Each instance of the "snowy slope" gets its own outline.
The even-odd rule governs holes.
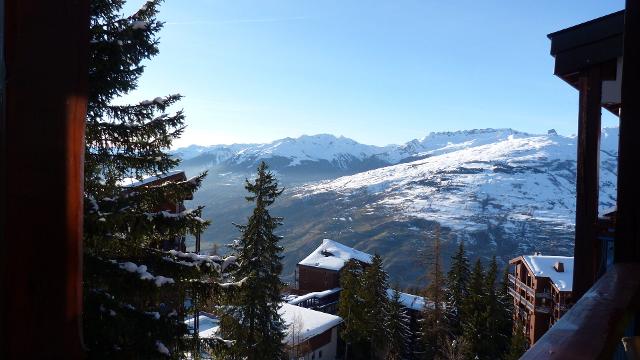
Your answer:
[[[516,222],[533,219],[561,228],[570,228],[573,224],[575,213],[575,165],[576,147],[574,138],[555,135],[530,135],[513,131],[496,130],[492,132],[484,131],[473,137],[471,133],[432,134],[420,142],[422,153],[429,156],[420,160],[399,164],[298,188],[296,197],[307,197],[325,193],[335,193],[347,198],[365,194],[374,201],[366,205],[371,211],[386,210],[399,218],[414,217],[437,221],[442,225],[458,229],[475,230],[487,229],[486,215],[508,212],[507,219]],[[615,172],[608,168],[602,170],[601,207],[605,208],[614,204],[615,192]],[[615,163],[616,150],[611,148],[618,129],[605,129],[601,159],[603,163]],[[473,221],[481,214],[484,221]]]

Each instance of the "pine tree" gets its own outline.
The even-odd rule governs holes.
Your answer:
[[[424,347],[424,355],[426,359],[434,359],[441,351],[443,346],[448,340],[450,334],[446,316],[446,311],[444,302],[445,298],[445,278],[442,271],[440,241],[440,228],[437,227],[434,234],[434,245],[431,258],[431,266],[428,275],[430,282],[425,291],[425,297],[430,300],[431,306],[426,306],[423,310],[423,317],[421,325]]]
[[[495,359],[501,356],[506,346],[500,332],[500,320],[501,306],[496,288],[497,275],[498,271],[497,262],[494,255],[485,274],[485,289],[484,294],[486,307],[485,312],[486,324],[486,338],[483,339],[485,351],[487,355]]]
[[[509,351],[504,358],[506,360],[516,360],[520,358],[528,348],[528,342],[526,337],[523,332],[524,326],[521,322],[518,322],[514,328],[509,348]]]
[[[462,307],[463,302],[468,294],[468,286],[470,275],[470,270],[469,261],[465,254],[464,243],[460,240],[458,251],[452,256],[450,269],[447,275],[446,287],[447,305],[447,312],[452,334],[455,336],[461,335],[462,331],[461,323]]]
[[[232,246],[241,265],[233,275],[235,280],[243,283],[242,287],[232,295],[223,317],[221,332],[225,337],[234,341],[230,351],[230,357],[253,360],[261,359],[270,360],[284,358],[286,354],[283,344],[286,333],[286,326],[278,312],[281,300],[280,294],[284,285],[279,278],[282,270],[282,248],[279,244],[281,237],[273,233],[281,224],[282,218],[271,216],[268,209],[282,193],[284,189],[279,188],[277,181],[264,162],[261,162],[257,170],[257,178],[253,181],[247,180],[245,186],[250,195],[246,197],[247,201],[255,203],[255,207],[246,225],[236,225],[241,232],[241,236]]]
[[[487,302],[485,288],[484,271],[480,259],[478,259],[475,264],[471,274],[467,298],[463,302],[463,313],[462,319],[463,340],[468,343],[471,358],[488,359],[486,347],[487,327]]]
[[[410,328],[410,319],[401,301],[401,293],[396,289],[394,289],[389,303],[387,320],[385,327],[387,331],[388,337],[385,342],[388,346],[386,359],[391,360],[400,360],[406,358],[410,346],[409,342],[412,335]]]
[[[510,283],[508,278],[509,272],[509,267],[507,266],[504,270],[502,279],[497,296],[498,300],[498,311],[496,316],[498,336],[497,340],[499,353],[504,354],[508,351],[511,341],[514,324],[513,321],[513,300],[509,292]]]
[[[341,327],[341,337],[345,342],[345,359],[367,359],[365,353],[368,349],[366,330],[366,315],[363,296],[364,290],[362,284],[363,270],[360,263],[353,259],[346,262],[341,271],[340,278],[340,285],[341,289],[338,305],[338,315],[343,319],[343,323]]]
[[[374,254],[371,265],[366,268],[364,272],[362,289],[364,290],[361,295],[363,299],[363,306],[366,312],[365,316],[366,332],[370,345],[371,359],[378,358],[383,351],[385,342],[387,338],[387,333],[385,326],[388,314],[388,276],[383,267],[383,260],[378,254]]]
[[[123,17],[120,13],[125,0],[94,0],[90,2],[89,89],[85,142],[84,291],[84,341],[91,357],[154,358],[160,354],[178,357],[183,352],[194,348],[194,344],[185,338],[186,330],[183,320],[190,310],[184,307],[184,300],[188,298],[197,303],[206,302],[217,289],[215,281],[219,276],[221,259],[178,252],[166,253],[158,250],[158,244],[202,232],[209,223],[200,218],[202,207],[171,214],[160,211],[166,199],[190,199],[206,174],[188,180],[132,189],[122,186],[126,178],[142,179],[149,176],[165,174],[180,163],[167,152],[173,141],[180,136],[185,126],[183,112],[166,113],[180,99],[180,95],[171,95],[130,105],[114,105],[114,100],[134,90],[143,71],[142,61],[158,55],[158,32],[163,26],[156,19],[160,0],[150,0],[131,16]]]

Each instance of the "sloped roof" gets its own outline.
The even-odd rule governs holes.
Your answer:
[[[294,330],[294,325],[300,327],[295,332],[296,341],[304,341],[320,334],[338,325],[343,321],[341,317],[285,303],[284,302],[278,312],[286,324],[289,333]],[[201,338],[214,338],[220,336],[219,331],[220,326],[218,318],[212,314],[201,312],[199,316],[199,331],[198,333]],[[189,317],[184,323],[191,329],[193,329],[194,323],[193,317]],[[284,341],[291,343],[293,340],[290,333]]]
[[[296,341],[303,341],[318,335],[338,325],[343,321],[341,317],[313,310],[285,303],[283,303],[279,313],[287,326],[289,333],[287,342],[291,342],[292,332],[295,326],[299,326],[299,329],[295,329],[296,334],[292,334],[296,337]]]
[[[548,277],[555,286],[561,291],[572,291],[573,273],[574,257],[556,256],[530,255],[524,255],[523,258],[536,277]],[[559,272],[555,270],[554,266],[556,262],[562,262],[564,266],[564,272]]]
[[[351,259],[353,259],[370,264],[372,261],[372,255],[363,252],[344,245],[335,241],[328,239],[324,239],[321,245],[317,248],[309,255],[297,264],[301,265],[338,271],[343,267],[345,263]]]

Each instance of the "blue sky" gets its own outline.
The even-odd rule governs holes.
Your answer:
[[[124,100],[134,101],[179,92],[186,97],[180,104],[187,116],[188,129],[176,145],[251,142],[268,142],[279,138],[324,133],[343,135],[364,143],[382,145],[405,142],[432,132],[492,127],[508,127],[537,134],[552,128],[565,135],[574,134],[577,128],[578,92],[553,75],[553,59],[549,54],[548,33],[622,9],[624,0],[453,1],[401,0],[376,1],[264,0],[165,0],[158,19],[167,22],[161,33],[160,54],[149,62],[137,90]],[[615,117],[603,112],[604,126],[618,124]],[[125,10],[128,14],[145,1],[130,0]]]

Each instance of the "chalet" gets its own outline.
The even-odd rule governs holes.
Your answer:
[[[332,360],[336,359],[338,347],[338,326],[342,323],[342,319],[337,316],[284,303],[278,312],[286,324],[288,329],[286,340],[287,346],[291,359],[318,360]],[[215,315],[204,312],[200,312],[196,322],[192,316],[184,322],[193,332],[194,326],[198,328],[198,333],[201,338],[213,338],[218,336],[219,320]]]
[[[509,275],[510,284],[509,293],[513,297],[514,307],[513,315],[515,324],[523,324],[525,334],[530,344],[534,344],[570,307],[571,302],[573,275],[573,258],[561,256],[545,256],[536,254],[517,257],[509,262],[515,267],[513,273]]]
[[[319,292],[340,287],[340,272],[346,262],[352,259],[360,262],[365,265],[370,264],[372,260],[371,255],[344,245],[329,239],[324,239],[321,245],[317,248],[309,255],[297,264],[297,271],[298,293],[305,294],[312,292]]]
[[[372,262],[372,255],[354,249],[329,239],[324,239],[320,246],[304,259],[298,263],[297,272],[298,288],[295,295],[290,295],[284,299],[291,305],[311,309],[331,314],[336,314],[341,291],[340,284],[340,273],[346,262],[353,260],[359,261],[365,268]],[[419,321],[421,313],[426,306],[433,307],[433,303],[428,301],[423,297],[406,293],[400,292],[400,301],[405,308],[410,321],[409,326],[413,335],[409,341],[412,345],[418,341]],[[389,289],[387,295],[389,299],[393,298],[393,290]]]

